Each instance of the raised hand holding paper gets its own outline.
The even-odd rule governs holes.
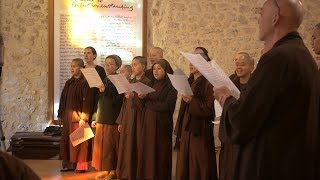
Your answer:
[[[86,79],[90,87],[90,88],[95,87],[99,87],[99,85],[103,84],[103,83],[100,77],[95,68],[82,68],[81,71],[82,73]]]
[[[215,87],[218,87],[225,86],[229,88],[231,92],[232,96],[234,96],[237,100],[240,96],[240,92],[239,90],[224,72],[214,60],[212,60],[212,65],[211,65],[199,54],[195,54],[182,52],[180,51],[181,54],[192,63],[193,67],[194,65],[200,73]]]

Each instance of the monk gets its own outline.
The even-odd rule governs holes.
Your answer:
[[[162,59],[155,62],[152,67],[154,79],[155,79],[152,83],[152,88],[157,91],[150,93],[147,95],[139,95],[139,97],[143,99],[144,111],[144,115],[142,120],[143,125],[141,131],[141,141],[139,149],[137,179],[164,180],[170,180],[172,177],[172,142],[173,120],[173,114],[177,97],[177,92],[172,85],[167,74],[168,73],[172,75],[173,71],[168,61]]]
[[[157,61],[158,61],[163,58],[164,50],[162,48],[158,47],[152,47],[149,52],[149,55],[148,56],[149,62],[151,66]],[[151,80],[153,80],[153,74],[152,69],[147,69],[145,73],[146,77]]]
[[[248,82],[251,76],[251,74],[254,68],[254,61],[253,59],[248,53],[244,52],[241,52],[237,53],[234,59],[235,70],[235,74],[231,75],[230,78],[237,88],[242,92],[246,90]],[[235,161],[236,161],[238,156],[239,150],[239,146],[226,142],[222,141],[221,144],[221,148],[219,156],[219,177],[222,179],[231,179],[230,175],[231,175],[234,170]]]
[[[193,96],[187,95],[182,95],[182,100],[179,112],[177,124],[175,130],[176,137],[181,137],[180,147],[177,153],[177,169],[176,174],[177,180],[191,180],[195,179],[204,180],[217,180],[217,170],[214,141],[212,120],[215,118],[214,101],[212,94],[212,86],[206,78],[190,63],[189,66],[191,75],[188,80],[194,95]],[[201,55],[208,61],[210,60],[205,53]]]
[[[69,80],[67,80],[63,89],[60,100],[58,114],[58,119],[62,122],[63,126],[61,141],[60,155],[62,159],[62,167],[61,172],[72,171],[76,169],[76,172],[82,173],[88,170],[88,162],[91,156],[91,146],[90,139],[74,147],[70,142],[69,135],[79,127],[83,127],[86,123],[90,123],[93,107],[93,90],[89,86],[87,82],[80,69],[84,68],[84,64],[83,60],[78,58],[72,60],[70,69],[72,76]]]
[[[259,39],[264,41],[267,47],[273,47],[262,55],[258,64],[248,83],[246,91],[242,92],[238,100],[230,95],[230,90],[226,87],[214,88],[214,95],[223,108],[220,126],[220,139],[224,142],[239,145],[239,155],[235,163],[235,169],[231,176],[232,180],[268,180],[272,179],[309,180],[319,179],[317,166],[319,154],[318,146],[319,142],[319,79],[317,67],[309,51],[304,44],[302,39],[297,31],[303,19],[303,7],[301,2],[297,0],[265,0],[259,21]]]
[[[139,102],[140,100],[137,93],[133,92],[125,93],[125,96],[121,110],[117,120],[118,126],[118,130],[120,133],[119,150],[118,157],[117,170],[117,174],[119,179],[125,179],[132,180],[136,179],[137,165],[139,147],[141,140],[141,135],[142,124],[143,106],[141,106]],[[129,82],[133,83],[140,82],[150,86],[150,80],[145,76],[145,72],[147,65],[147,58],[140,56],[135,56],[132,61],[132,71],[134,78]]]

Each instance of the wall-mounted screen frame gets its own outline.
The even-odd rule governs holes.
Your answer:
[[[111,54],[118,54],[122,59],[124,64],[129,64],[134,56],[141,55],[147,55],[147,0],[49,0],[49,58],[48,69],[49,67],[48,86],[48,117],[50,121],[57,119],[57,112],[59,105],[59,101],[62,89],[66,80],[70,78],[69,68],[71,60],[75,58],[83,58],[83,49],[88,46],[94,47],[97,51],[96,64],[103,65],[105,57]]]

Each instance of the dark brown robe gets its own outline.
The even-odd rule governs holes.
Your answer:
[[[176,174],[177,180],[192,180],[196,179],[201,180],[217,180],[217,170],[214,141],[213,132],[213,126],[212,121],[215,116],[214,106],[213,87],[202,75],[195,80],[193,80],[193,76],[191,76],[189,81],[194,95],[190,103],[186,103],[182,100],[183,105],[181,107],[178,115],[184,119],[178,123],[182,123],[181,136],[181,142],[177,157],[177,172]]]
[[[142,140],[139,147],[137,179],[164,180],[168,180],[172,178],[172,141],[173,119],[172,117],[174,110],[177,97],[177,91],[174,89],[167,76],[166,75],[165,79],[159,81],[155,80],[153,86],[152,86],[156,91],[147,95],[145,103],[143,123],[141,137]]]
[[[221,147],[219,157],[219,178],[221,179],[228,180],[232,180],[232,174],[234,174],[235,168],[236,163],[238,158],[239,152],[239,146],[237,145],[225,142],[221,142]],[[229,77],[238,89],[242,92],[246,90],[247,84],[241,84],[240,82],[240,78],[234,74]]]
[[[75,163],[80,162],[87,162],[91,159],[92,145],[91,139],[84,142],[74,147],[71,143],[69,139],[69,135],[75,130],[79,127],[79,122],[81,118],[86,121],[90,124],[89,120],[90,120],[92,112],[93,106],[92,104],[93,100],[93,90],[89,86],[86,80],[82,74],[81,77],[77,79],[73,77],[66,82],[63,90],[61,96],[58,113],[58,117],[61,118],[63,126],[60,149],[60,155],[62,159],[62,164],[63,168],[75,168]]]
[[[3,180],[40,180],[40,177],[29,167],[22,161],[4,152],[0,151],[0,179]]]
[[[148,79],[152,81],[154,79],[153,72],[152,68],[148,69],[147,69],[145,73],[145,75]]]
[[[133,98],[128,99],[124,98],[123,104],[120,113],[116,122],[120,125],[122,125],[122,132],[120,133],[119,150],[118,154],[117,173],[117,177],[121,179],[126,179],[131,180],[136,179],[137,163],[138,153],[139,149],[138,148],[141,140],[137,138],[142,136],[139,134],[141,133],[142,121],[142,107],[138,105],[136,101],[140,101],[135,93]],[[150,80],[146,76],[142,76],[140,80],[132,79],[131,83],[141,82],[149,86],[150,86]]]
[[[232,97],[227,98],[225,102],[220,125],[220,137],[221,141],[237,145],[239,146],[239,154],[235,164],[235,170],[231,176],[232,180],[273,180],[277,179],[304,180],[312,180],[316,179],[315,175],[319,173],[315,166],[319,157],[317,149],[319,142],[319,77],[317,74],[317,69],[311,55],[297,32],[291,32],[277,42],[276,42],[272,49],[262,56],[257,66],[248,83],[246,91],[242,92],[238,100]]]

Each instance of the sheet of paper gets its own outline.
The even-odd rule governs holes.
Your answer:
[[[116,88],[119,94],[121,94],[127,92],[132,92],[132,90],[131,86],[129,82],[126,78],[121,72],[120,74],[110,75],[107,76],[114,85]]]
[[[80,127],[73,132],[69,135],[70,139],[71,142],[74,147],[87,140],[93,137],[94,137],[93,131],[92,130],[88,124],[87,122],[84,127]]]
[[[171,82],[171,83],[176,90],[181,94],[186,95],[193,95],[193,93],[189,83],[187,79],[187,76],[183,75],[175,75],[167,74]]]
[[[215,87],[227,86],[230,90],[233,97],[234,96],[237,100],[240,96],[240,92],[236,86],[234,84],[219,66],[213,59],[212,65],[211,65],[199,54],[195,54],[182,52],[180,51],[183,56],[187,59],[196,67],[198,71],[200,71],[203,76]]]
[[[136,82],[138,83],[132,83],[131,86],[132,90],[139,94],[147,94],[151,92],[153,92],[156,90],[140,82]]]
[[[215,100],[214,103],[215,113],[216,117],[221,117],[222,111],[223,109],[217,100]]]
[[[102,83],[103,85],[103,83],[100,77],[95,68],[83,68],[81,69],[80,69],[82,73],[86,79],[91,89],[93,87],[99,87]]]

